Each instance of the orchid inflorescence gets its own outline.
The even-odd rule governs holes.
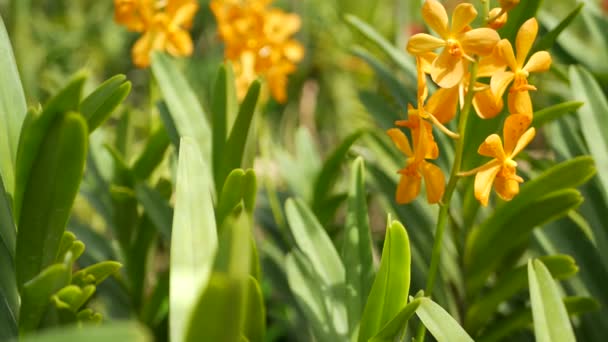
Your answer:
[[[516,172],[517,163],[512,159],[527,146],[535,136],[535,128],[531,127],[533,112],[530,92],[537,89],[527,81],[531,73],[547,71],[551,64],[551,57],[547,51],[536,52],[528,57],[538,32],[538,22],[532,17],[520,27],[515,40],[515,52],[509,40],[500,38],[497,30],[506,23],[509,10],[516,6],[519,1],[500,1],[500,7],[487,11],[484,26],[472,29],[471,25],[478,13],[471,3],[461,3],[454,8],[450,23],[446,10],[438,0],[426,0],[422,8],[422,15],[425,22],[439,37],[421,32],[411,37],[407,45],[407,51],[415,56],[418,76],[417,107],[409,106],[407,120],[399,120],[395,124],[410,130],[413,144],[409,143],[407,136],[398,128],[389,129],[388,134],[397,146],[407,157],[406,166],[398,172],[402,175],[395,195],[398,203],[408,203],[414,200],[420,192],[422,178],[424,178],[428,203],[444,202],[445,178],[440,168],[426,160],[438,158],[439,151],[433,135],[433,126],[453,139],[462,139],[464,127],[458,127],[462,132],[452,132],[445,125],[457,115],[468,115],[468,110],[472,107],[481,119],[495,118],[504,108],[503,97],[508,88],[507,105],[509,114],[504,122],[502,139],[498,134],[489,135],[478,149],[478,154],[494,159],[473,170],[462,172],[457,167],[455,176],[467,176],[475,174],[474,193],[483,206],[487,206],[492,186],[502,199],[509,200],[519,193],[519,184],[524,181]],[[428,97],[427,74],[440,89]],[[478,81],[486,78],[490,80],[488,85]]]

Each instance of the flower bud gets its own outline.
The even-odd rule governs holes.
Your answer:
[[[499,0],[500,6],[502,8],[507,11],[511,10],[513,8],[519,4],[520,0]]]
[[[501,28],[506,24],[508,18],[508,14],[505,10],[502,14],[500,14],[503,9],[499,7],[495,8],[493,8],[489,13],[488,17],[490,18],[491,22],[488,23],[488,26],[493,29],[497,30]]]

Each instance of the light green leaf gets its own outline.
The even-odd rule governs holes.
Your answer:
[[[218,242],[214,211],[212,199],[212,178],[209,172],[210,168],[205,167],[198,145],[193,138],[185,137],[181,139],[177,174],[176,201],[173,222],[171,248],[170,303],[170,336],[172,341],[182,341],[186,335],[186,325],[193,307],[192,298],[204,288],[211,273],[214,257]]]
[[[374,279],[374,269],[372,245],[367,206],[367,194],[365,186],[363,158],[359,157],[354,162],[351,169],[350,188],[348,198],[348,206],[344,236],[341,251],[341,257],[344,264],[346,281],[346,293],[345,300],[347,307],[350,327],[355,327],[359,321]]]
[[[402,332],[407,325],[410,318],[414,315],[421,303],[421,298],[416,298],[409,303],[390,321],[380,330],[380,332],[371,339],[370,338],[370,342],[391,342],[396,340]]]
[[[403,225],[397,221],[391,221],[387,228],[380,266],[368,297],[361,319],[359,334],[359,341],[364,342],[376,335],[406,307],[409,294],[411,271],[411,253],[408,235]]]
[[[72,283],[82,287],[89,285],[98,285],[110,276],[117,273],[120,268],[122,268],[122,264],[114,261],[103,261],[82,269],[73,274]]]
[[[19,287],[36,276],[41,270],[50,265],[55,261],[63,234],[70,215],[72,206],[77,194],[84,170],[88,143],[88,132],[84,118],[78,113],[67,113],[57,117],[44,133],[41,132],[40,146],[35,156],[23,156],[23,153],[34,152],[20,149],[19,157],[27,158],[32,160],[32,168],[28,182],[19,183],[25,185],[23,189],[23,202],[18,228],[16,250],[16,270]],[[23,140],[29,140],[31,131],[24,130]],[[45,120],[44,116],[38,120]]]
[[[538,42],[534,45],[532,51],[530,51],[530,55],[537,51],[542,50],[547,50],[553,47],[558,37],[565,29],[569,27],[573,20],[576,18],[583,8],[585,4],[581,2],[575,9],[554,28],[546,34],[542,36]]]
[[[68,305],[70,309],[75,313],[89,300],[96,290],[96,285],[89,285],[82,287],[74,285],[68,285],[57,292],[56,295],[57,299],[64,303]]]
[[[266,313],[263,294],[261,289],[255,277],[249,276],[248,281],[247,304],[245,318],[245,322],[243,332],[249,342],[263,342],[266,330]]]
[[[549,271],[541,261],[537,260],[530,260],[528,263],[528,275],[535,334],[537,342],[559,342],[576,341],[569,318],[558,288]]]
[[[420,299],[421,303],[416,313],[424,325],[435,338],[439,342],[468,342],[473,340],[451,315],[436,303],[430,299],[425,297]]]
[[[3,22],[2,18],[0,18],[0,83],[3,87],[0,87],[0,176],[4,183],[4,187],[10,198],[13,198],[15,182],[15,173],[17,153],[20,131],[27,112],[25,97],[10,41]]]
[[[80,110],[86,119],[89,128],[89,132],[92,132],[103,123],[122,102],[128,95],[131,89],[131,83],[126,80],[126,76],[122,75],[116,75],[103,83],[80,103]]]
[[[122,341],[137,342],[152,342],[153,338],[146,328],[135,322],[121,322],[119,323],[111,323],[106,325],[98,326],[91,325],[56,328],[44,331],[43,333],[35,335],[29,335],[21,339],[22,342],[79,342],[83,341],[92,342]]]
[[[559,104],[547,107],[535,112],[533,118],[533,126],[538,127],[542,126],[547,123],[557,119],[567,114],[576,112],[584,103],[579,101],[568,101]]]

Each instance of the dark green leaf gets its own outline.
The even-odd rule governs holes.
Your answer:
[[[135,188],[138,201],[142,204],[146,213],[160,234],[169,242],[171,238],[171,230],[173,217],[174,213],[172,208],[165,197],[157,190],[151,188],[144,183],[137,183]]]
[[[213,145],[212,150],[212,161],[216,192],[220,193],[222,186],[221,174],[226,142],[227,130],[229,100],[228,97],[228,90],[229,84],[227,80],[227,74],[226,65],[221,65],[215,83],[211,101]]]
[[[131,89],[131,83],[126,80],[126,76],[122,75],[116,75],[103,83],[94,91],[83,100],[80,105],[80,110],[86,119],[89,128],[89,132],[92,132],[103,123],[122,102],[128,95]]]
[[[0,340],[7,340],[17,335],[17,315],[19,308],[19,300],[15,272],[14,260],[16,239],[16,231],[12,214],[9,197],[5,190],[1,176],[0,178],[0,268],[2,272],[0,279]]]
[[[170,141],[167,131],[164,126],[161,126],[152,132],[148,141],[144,148],[144,150],[137,159],[133,165],[132,169],[135,175],[140,179],[147,179],[163,160],[167,149],[169,147]]]
[[[579,101],[567,101],[559,104],[544,108],[534,113],[533,124],[534,127],[538,127],[542,126],[547,123],[557,119],[567,114],[576,112],[584,103]]]

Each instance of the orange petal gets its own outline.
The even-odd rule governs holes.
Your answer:
[[[422,7],[422,16],[424,20],[430,28],[439,34],[442,38],[447,39],[449,34],[448,21],[448,16],[446,11],[443,5],[439,1],[435,0],[426,0]]]
[[[543,72],[549,70],[551,65],[552,59],[550,55],[547,51],[540,51],[535,53],[531,56],[526,64],[523,69],[531,73],[534,72]]]
[[[425,109],[436,117],[439,122],[445,123],[451,120],[456,114],[459,97],[459,87],[457,86],[450,88],[441,88],[432,95],[427,102]]]
[[[505,70],[507,65],[505,61],[501,57],[498,51],[498,45],[496,46],[491,54],[487,56],[481,58],[478,67],[477,73],[478,77],[492,77],[495,73],[500,72]]]
[[[505,201],[509,201],[515,196],[519,193],[519,183],[516,179],[508,177],[496,177],[494,184],[494,188],[497,194]]]
[[[490,55],[500,40],[498,33],[494,30],[489,28],[477,28],[463,33],[459,38],[460,43],[467,54],[474,54],[482,56]]]
[[[516,144],[511,155],[513,157],[520,153],[534,138],[535,134],[535,128],[531,127],[524,133],[522,135]]]
[[[428,202],[432,204],[437,203],[441,200],[445,190],[445,178],[441,169],[435,165],[427,162],[423,162],[420,166],[420,170],[424,178]]]
[[[538,31],[538,24],[535,18],[531,18],[524,23],[519,30],[516,39],[516,56],[517,62],[520,67],[524,65],[527,56],[536,38]]]
[[[193,43],[191,38],[188,32],[180,29],[172,32],[167,36],[167,47],[166,45],[167,52],[174,56],[188,56],[192,54],[193,50]]]
[[[430,75],[431,71],[432,65],[434,61],[438,56],[438,54],[434,52],[428,52],[418,55],[420,59],[423,72]]]
[[[387,133],[393,141],[400,151],[409,157],[413,156],[412,148],[409,143],[408,139],[402,131],[396,128],[388,129]]]
[[[486,88],[485,90],[477,92],[474,97],[473,102],[474,107],[477,113],[481,118],[485,119],[489,119],[494,117],[502,111],[504,105],[502,97],[496,97],[490,88]]]
[[[132,58],[135,65],[140,68],[144,68],[150,66],[150,54],[152,47],[154,35],[150,32],[146,32],[136,41],[132,48]]]
[[[410,53],[414,55],[418,55],[430,52],[445,45],[445,41],[444,40],[425,33],[419,33],[412,36],[408,42],[406,49]]]
[[[478,153],[484,156],[491,157],[495,158],[500,161],[504,161],[506,158],[505,152],[504,152],[501,139],[497,134],[493,134],[488,136],[485,140],[480,146],[478,150]]]
[[[192,26],[193,19],[195,15],[199,8],[198,4],[194,1],[187,1],[186,3],[180,4],[178,8],[175,9],[174,13],[170,12],[174,12],[168,8],[167,10],[172,17],[171,21],[173,25],[188,29]],[[173,3],[169,0],[169,4]]]
[[[496,52],[499,58],[503,60],[509,67],[513,72],[517,71],[519,67],[511,43],[507,39],[503,39],[497,44],[496,48]]]
[[[412,165],[406,169],[402,173],[397,189],[396,194],[396,202],[400,204],[404,204],[412,202],[418,195],[420,191],[421,181],[421,177],[413,170],[409,170]]]
[[[443,88],[452,88],[460,83],[465,73],[465,64],[461,57],[453,56],[445,49],[434,62],[432,67],[431,74],[433,81]]]
[[[531,116],[533,115],[533,109],[529,91],[516,91],[514,92],[509,92],[508,97],[508,105],[510,113],[515,114],[523,114]]]
[[[461,3],[455,8],[452,14],[451,33],[454,34],[462,32],[477,16],[477,12],[475,8],[472,4],[468,3]]]
[[[508,116],[504,123],[503,129],[504,147],[505,152],[507,155],[511,155],[518,141],[529,126],[530,126],[532,117],[522,114],[513,114]]]
[[[489,18],[495,18],[488,26],[493,29],[497,30],[503,27],[506,23],[508,19],[508,15],[506,11],[502,12],[502,14],[501,15],[502,8],[498,7],[491,9],[488,15]],[[500,16],[498,18],[497,16],[500,14]]]
[[[490,87],[492,92],[497,98],[501,98],[509,85],[513,81],[514,77],[514,73],[510,71],[499,71],[494,74],[491,79],[490,83]]]
[[[487,206],[492,185],[497,175],[501,168],[501,166],[497,164],[491,165],[487,163],[488,167],[481,170],[475,175],[474,190],[475,198],[478,199],[483,206]]]

